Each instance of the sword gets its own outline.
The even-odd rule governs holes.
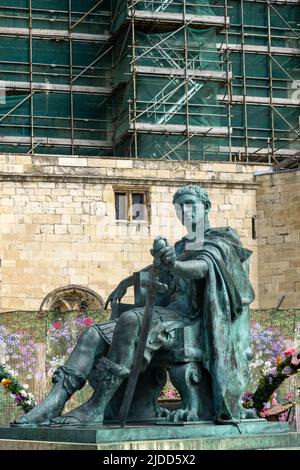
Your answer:
[[[121,427],[125,426],[135,390],[137,382],[142,366],[143,359],[154,311],[156,293],[163,293],[167,291],[168,286],[159,282],[160,260],[155,258],[155,254],[163,248],[167,246],[167,242],[165,238],[161,237],[157,237],[154,241],[151,253],[154,257],[153,265],[150,269],[150,279],[142,282],[142,286],[148,290],[144,314],[142,323],[141,330],[136,349],[131,373],[129,377],[122,404],[120,410],[119,418]]]

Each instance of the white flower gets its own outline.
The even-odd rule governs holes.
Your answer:
[[[12,393],[10,395],[12,399],[15,399],[16,397],[16,395]]]
[[[29,387],[29,385],[28,384],[24,384],[21,386],[25,389],[28,389]]]
[[[24,390],[22,390],[19,392],[22,397],[26,398],[28,395],[26,391]]]

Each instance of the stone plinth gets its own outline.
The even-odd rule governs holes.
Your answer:
[[[117,426],[94,426],[62,427],[54,426],[36,427],[30,426],[22,428],[14,427],[0,427],[0,450],[9,449],[19,450],[24,449],[59,449],[114,450],[209,450],[240,449],[255,449],[300,447],[300,433],[291,432],[288,423],[276,423],[259,420],[245,420],[240,425],[218,425],[208,422],[201,422],[193,424],[169,424],[129,425],[124,428]]]

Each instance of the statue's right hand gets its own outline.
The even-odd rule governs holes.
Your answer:
[[[106,310],[110,302],[116,301],[120,301],[125,295],[127,291],[127,285],[125,282],[121,281],[119,285],[116,288],[108,297],[105,304],[104,309]]]

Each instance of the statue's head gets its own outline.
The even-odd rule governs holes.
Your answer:
[[[173,201],[176,211],[176,213],[179,219],[187,228],[192,228],[193,232],[204,229],[204,225],[208,224],[207,216],[211,207],[211,203],[207,191],[199,185],[187,185],[182,187],[174,194]]]

